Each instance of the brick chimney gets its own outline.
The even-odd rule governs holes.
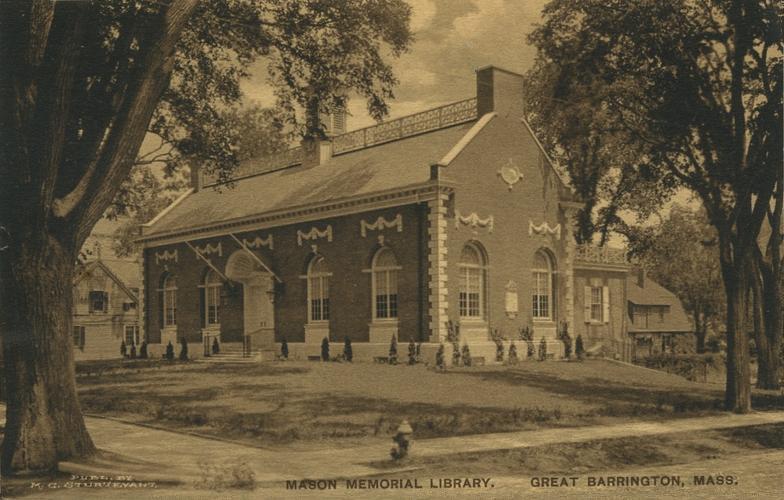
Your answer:
[[[332,157],[332,137],[346,132],[346,111],[345,104],[331,113],[323,113],[319,111],[319,104],[315,96],[309,103],[306,112],[306,136],[302,139],[301,144],[303,151],[303,166],[310,167],[326,163]],[[319,128],[322,133],[317,132]]]
[[[641,267],[637,269],[637,284],[640,288],[644,288],[645,286],[646,274],[646,270]]]
[[[496,112],[501,116],[516,118],[522,116],[524,108],[523,93],[523,75],[493,66],[486,66],[476,70],[477,80],[477,108],[479,117],[491,112]]]
[[[201,167],[197,165],[190,165],[190,182],[193,192],[198,192],[203,186],[203,177],[201,174]]]

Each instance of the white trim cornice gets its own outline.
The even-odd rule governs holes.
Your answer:
[[[146,223],[142,224],[142,228],[150,227],[167,214],[177,206],[188,196],[194,192],[193,188],[190,188],[157,215],[153,219]]]
[[[437,164],[441,166],[448,166],[478,134],[497,114],[496,112],[492,112],[486,114],[479,119],[468,131]]]
[[[443,180],[437,180],[383,191],[324,202],[305,205],[234,219],[157,234],[143,236],[135,241],[142,243],[145,249],[197,239],[203,239],[228,235],[230,233],[236,234],[335,217],[367,212],[374,210],[412,204],[436,199],[437,195],[451,193],[454,189],[454,184]]]

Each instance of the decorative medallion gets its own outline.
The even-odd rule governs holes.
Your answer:
[[[518,182],[522,180],[523,176],[519,169],[512,160],[511,157],[507,163],[498,170],[498,174],[504,182],[508,185],[508,189],[511,191],[514,185]]]

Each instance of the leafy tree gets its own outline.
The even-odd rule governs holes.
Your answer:
[[[554,78],[562,100],[580,99],[584,83],[600,84],[602,98],[597,109],[605,110],[608,121],[618,126],[629,140],[629,147],[646,152],[631,168],[664,185],[680,185],[693,191],[699,197],[718,236],[718,251],[727,303],[728,352],[725,403],[728,409],[745,413],[751,408],[746,306],[749,298],[750,266],[754,263],[758,236],[763,220],[770,217],[773,194],[780,196],[782,153],[782,32],[778,5],[771,0],[553,0],[544,8],[544,22],[529,36],[542,62],[558,72]],[[781,296],[771,298],[780,304]]]
[[[697,213],[685,207],[674,205],[668,216],[655,226],[635,229],[636,236],[630,238],[630,254],[640,262],[654,280],[678,296],[694,323],[697,352],[704,352],[706,335],[709,327],[715,332],[723,320],[725,308],[715,229],[708,224],[703,213]]]
[[[640,214],[649,214],[660,204],[660,198],[671,195],[673,186],[660,183],[632,167],[644,151],[644,145],[631,141],[626,131],[612,120],[612,115],[601,105],[605,97],[602,81],[592,81],[588,74],[581,80],[579,86],[569,86],[569,96],[564,95],[558,66],[545,58],[538,58],[533,67],[526,75],[525,95],[527,119],[555,163],[565,171],[577,196],[584,206],[577,211],[575,239],[578,244],[593,242],[595,234],[600,234],[598,245],[604,245],[613,229],[623,229],[624,224],[618,213],[621,209],[634,210]]]
[[[122,341],[121,339],[120,353],[122,358],[128,357],[127,356],[127,346],[123,339]]]
[[[167,344],[165,353],[165,357],[168,361],[172,361],[174,358],[174,347],[171,342],[170,340]]]
[[[231,120],[221,113],[240,99],[239,82],[253,62],[263,57],[284,120],[294,131],[318,135],[320,123],[302,124],[294,112],[301,107],[327,112],[342,103],[348,90],[366,99],[371,116],[382,118],[396,81],[384,56],[398,56],[408,47],[410,8],[401,0],[214,0],[167,0],[55,2],[37,0],[0,2],[0,80],[0,98],[3,157],[0,161],[0,226],[11,240],[0,260],[4,362],[8,392],[7,421],[2,457],[3,471],[53,469],[59,459],[92,454],[95,449],[83,423],[75,388],[75,377],[70,343],[73,271],[80,247],[129,177],[143,140],[152,132],[177,153],[167,164],[172,171],[197,158],[203,169],[226,181],[239,161],[229,132]]]
[[[408,348],[408,365],[415,365],[417,362],[418,352],[417,346],[412,338],[409,343]]]

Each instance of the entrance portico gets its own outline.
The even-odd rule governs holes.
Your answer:
[[[266,270],[249,256],[245,250],[237,250],[229,258],[226,265],[226,276],[243,286],[243,335],[251,338],[251,344],[254,348],[261,347],[268,347],[274,345],[274,277]]]

